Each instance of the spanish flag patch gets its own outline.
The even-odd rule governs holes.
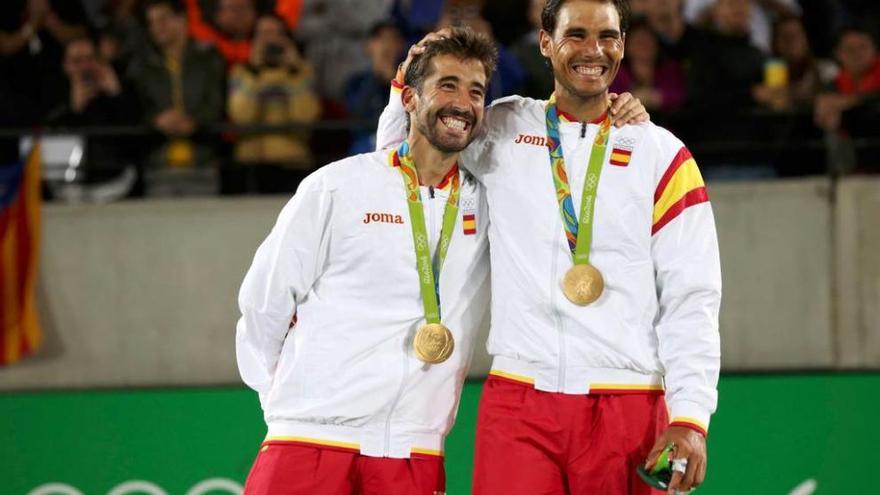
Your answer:
[[[476,235],[476,221],[475,214],[463,214],[462,218],[463,234],[466,235]]]
[[[632,149],[629,149],[621,147],[614,147],[611,152],[610,163],[611,165],[625,167],[629,164],[632,152]]]

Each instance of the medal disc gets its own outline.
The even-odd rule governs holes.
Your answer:
[[[416,355],[420,360],[430,364],[436,364],[441,363],[447,359],[452,354],[454,346],[454,339],[450,330],[440,323],[433,323],[422,326],[416,333],[413,344]]]
[[[587,264],[575,265],[567,271],[562,281],[562,288],[565,295],[572,303],[582,306],[590,304],[600,297],[604,289],[604,281],[601,273],[594,266]]]

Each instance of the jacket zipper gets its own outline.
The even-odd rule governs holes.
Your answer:
[[[390,454],[391,426],[391,422],[394,411],[403,393],[408,373],[408,354],[405,354],[403,361],[403,372],[397,392],[389,410],[385,426],[384,456],[388,457]],[[433,245],[435,217],[434,210],[434,200],[427,203],[423,203],[423,207],[428,205],[428,224],[427,226],[429,238],[429,245]],[[428,186],[429,198],[433,200],[435,197],[433,186]]]
[[[392,417],[397,405],[399,402],[403,393],[408,373],[408,355],[406,352],[403,356],[403,371],[398,389],[393,401],[392,402],[386,419],[385,430],[384,452],[383,457],[389,457],[390,453],[391,423]]]

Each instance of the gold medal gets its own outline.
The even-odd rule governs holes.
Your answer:
[[[565,295],[571,302],[577,305],[582,306],[588,305],[598,299],[601,295],[604,289],[604,282],[602,274],[593,266],[589,264],[578,264],[569,269],[562,280],[562,288]]]
[[[450,330],[440,323],[433,323],[422,326],[416,333],[413,344],[416,355],[420,360],[430,364],[436,364],[441,363],[447,359],[452,354],[454,346],[454,339]]]

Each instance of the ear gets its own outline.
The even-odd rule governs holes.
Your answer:
[[[625,56],[626,38],[626,33],[622,33],[621,38],[621,60],[623,60]],[[659,50],[659,43],[658,45],[658,52]]]
[[[540,53],[546,58],[551,58],[552,48],[552,38],[549,33],[542,29],[539,33],[539,43]]]
[[[414,88],[410,86],[404,86],[401,95],[401,100],[405,110],[408,113],[415,111],[417,106],[418,100],[418,96]]]

